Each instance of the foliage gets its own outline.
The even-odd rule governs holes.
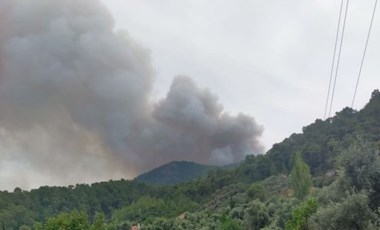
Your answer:
[[[221,219],[221,224],[220,222],[219,229],[222,230],[240,230],[242,229],[237,221],[233,219],[228,217],[225,215],[223,215]]]
[[[341,174],[335,182],[329,186],[319,191],[318,196],[321,206],[313,217],[311,223],[314,229],[379,229],[378,201],[377,178],[378,174],[380,157],[377,150],[372,146],[360,140],[353,142],[352,146],[341,154],[339,164]]]
[[[244,222],[245,229],[250,230],[260,229],[264,227],[269,224],[269,214],[268,209],[265,204],[257,200],[253,200],[255,201],[251,202],[245,213],[245,224]]]
[[[368,205],[368,197],[364,194],[353,194],[345,198],[343,202],[337,203],[333,203],[322,208],[313,216],[312,221],[313,229],[330,230],[340,230],[371,229],[375,229],[372,222],[375,218]]]
[[[125,220],[130,220],[136,222],[141,222],[145,220],[150,217],[154,217],[167,216],[168,213],[170,213],[170,207],[166,206],[162,199],[157,199],[147,196],[145,196],[140,198],[134,203],[130,205],[118,210],[114,212],[113,219],[114,222],[119,222]]]
[[[135,178],[136,181],[143,182],[147,184],[158,185],[178,184],[195,180],[199,178],[203,178],[207,176],[208,172],[217,168],[216,166],[212,166],[199,164],[193,162],[181,161],[175,161],[168,163],[141,175]]]
[[[74,230],[88,230],[90,229],[90,225],[88,222],[88,217],[86,213],[84,212],[72,211],[74,212],[59,214],[58,216],[49,218],[46,223],[43,227],[44,230],[69,230],[67,229]]]
[[[106,225],[105,215],[102,213],[97,212],[94,219],[93,223],[91,227],[91,230],[106,230],[105,223]]]
[[[255,183],[253,183],[249,188],[247,192],[247,195],[252,199],[259,199],[261,201],[265,201],[267,194],[267,192],[263,186],[259,184]]]
[[[295,196],[299,199],[303,200],[308,194],[310,190],[311,184],[312,186],[312,181],[309,168],[307,164],[303,161],[299,152],[295,155],[295,156],[293,168],[290,175],[293,189],[294,189]]]
[[[349,180],[352,187],[357,191],[361,191],[366,190],[369,194],[369,201],[370,205],[373,210],[377,210],[380,206],[380,159],[379,150],[372,145],[365,141],[359,139],[355,141],[353,145],[345,152],[341,155],[340,160],[340,166],[344,174]]]
[[[310,229],[309,225],[308,224],[308,218],[317,211],[317,202],[315,198],[311,198],[305,202],[301,205],[292,211],[292,219],[287,222],[286,225],[286,229],[289,230],[303,230]]]

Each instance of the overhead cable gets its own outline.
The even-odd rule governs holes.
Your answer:
[[[375,2],[374,6],[371,20],[368,32],[367,37],[363,54],[360,67],[356,84],[354,94],[352,101],[351,108],[353,108],[355,99],[356,97],[358,87],[362,71],[363,65],[365,58],[368,45],[371,32],[374,19],[376,11],[377,5],[377,0],[375,0]]]
[[[326,115],[329,102],[331,87],[332,80],[333,76],[333,72],[335,64],[336,50],[337,50],[338,40],[340,28],[341,22],[342,12],[344,1],[345,0],[342,0],[341,3],[340,7],[338,23],[336,33],[334,49],[332,62],[331,66],[330,77],[328,88],[328,89],[325,106],[324,115],[324,120],[326,117]]]
[[[338,55],[338,56],[335,73],[334,83],[333,85],[331,98],[329,112],[329,117],[331,116],[331,112],[334,98],[335,92],[336,84],[339,68],[341,54],[343,42],[344,40],[345,29],[347,16],[349,4],[349,0],[347,0],[347,2],[345,10],[344,19],[342,29],[342,33],[341,37],[339,50]]]

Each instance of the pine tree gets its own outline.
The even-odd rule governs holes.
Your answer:
[[[293,168],[290,175],[293,189],[294,193],[297,198],[302,200],[308,195],[312,182],[309,166],[304,162],[299,152],[298,151],[295,155],[294,161]]]

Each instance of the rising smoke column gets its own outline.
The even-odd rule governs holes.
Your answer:
[[[216,164],[226,164],[241,161],[246,155],[262,153],[262,148],[257,138],[262,134],[262,128],[258,126],[252,117],[242,114],[235,117],[223,112],[223,107],[218,101],[217,96],[213,94],[207,89],[199,88],[189,77],[183,76],[175,77],[169,92],[165,98],[158,102],[152,116],[164,126],[162,129],[169,129],[169,133],[174,133],[173,137],[169,138],[165,140],[170,147],[174,146],[178,148],[172,150],[170,154],[175,158],[180,153],[184,154],[186,158],[196,161],[206,162]]]
[[[30,186],[49,183],[62,184],[122,177],[130,177],[163,163],[173,160],[190,160],[203,163],[225,164],[242,160],[245,155],[261,153],[262,148],[258,140],[262,131],[253,118],[245,115],[232,116],[224,112],[223,107],[209,90],[200,88],[188,77],[176,77],[167,96],[159,101],[152,98],[152,88],[154,81],[154,73],[151,63],[149,51],[130,39],[127,34],[114,31],[114,22],[108,11],[98,0],[17,0],[0,0],[0,174],[1,188],[9,181],[15,181],[14,185]]]

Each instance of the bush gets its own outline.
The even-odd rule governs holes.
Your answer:
[[[311,198],[305,202],[300,206],[292,211],[292,219],[287,222],[286,225],[286,229],[289,230],[298,230],[309,229],[308,224],[308,220],[311,215],[317,211],[317,202],[315,198]]]

